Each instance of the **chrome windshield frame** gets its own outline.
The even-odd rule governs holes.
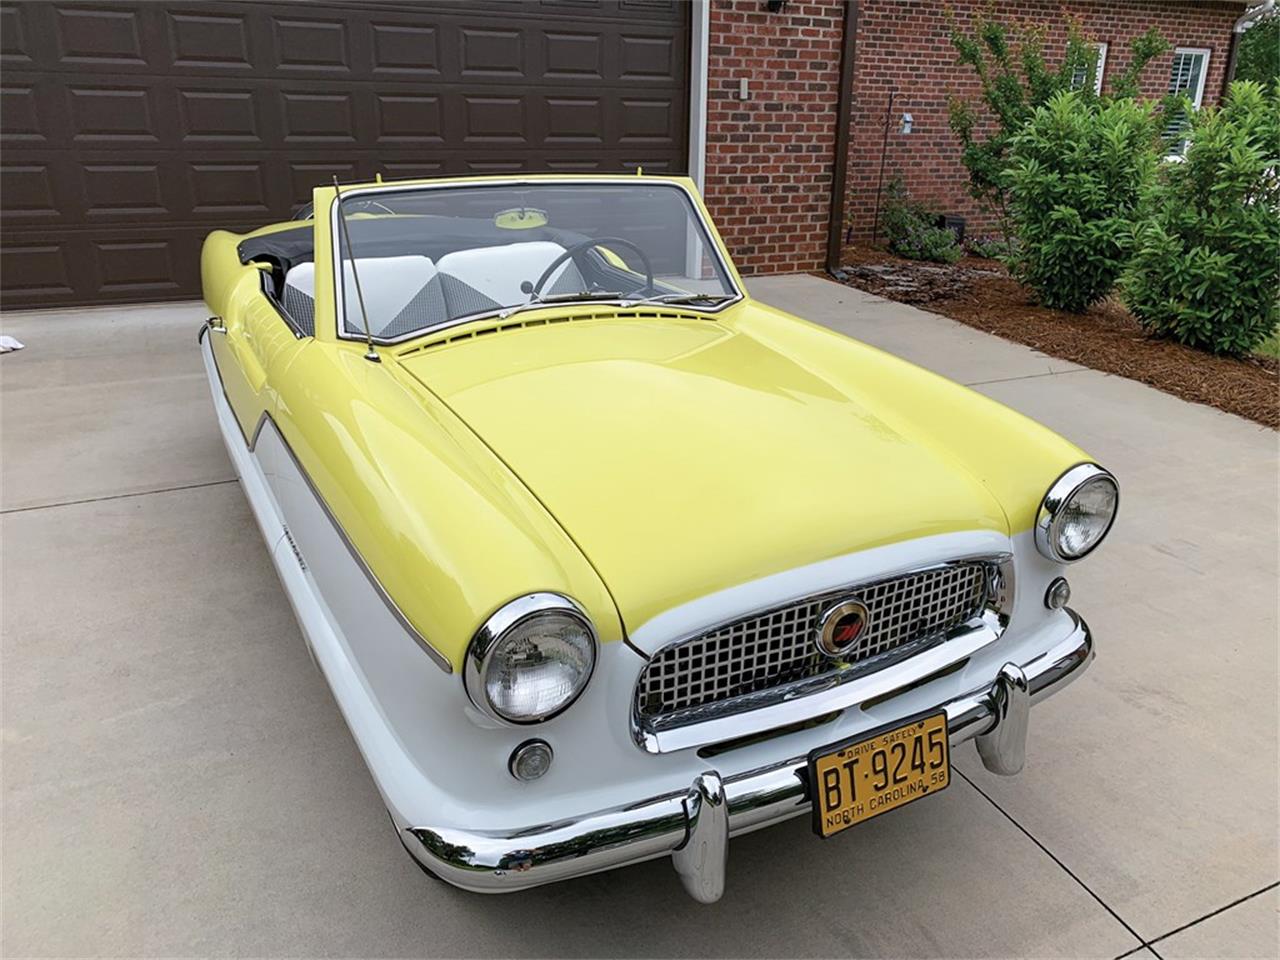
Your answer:
[[[336,338],[341,341],[366,343],[364,333],[348,333],[345,328],[345,272],[342,268],[342,249],[337,239],[339,208],[343,202],[370,196],[443,190],[506,188],[516,187],[615,186],[659,186],[680,191],[688,202],[690,214],[705,234],[705,241],[732,292],[724,301],[712,305],[680,304],[680,309],[709,314],[716,314],[742,301],[746,296],[722,250],[716,234],[692,191],[678,181],[654,177],[621,176],[585,179],[579,178],[496,179],[491,181],[451,180],[407,186],[393,182],[343,190],[330,206],[330,216],[333,288]],[[389,346],[403,343],[468,323],[498,317],[502,313],[523,306],[515,304],[473,313],[391,338],[372,336],[374,344]],[[642,304],[633,297],[602,297],[598,299],[576,301],[572,304],[546,303],[545,309],[579,307],[585,304],[609,304],[624,309],[638,308]],[[656,304],[652,307],[670,309],[669,305]]]

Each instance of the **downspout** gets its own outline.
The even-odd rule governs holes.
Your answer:
[[[1262,0],[1264,1],[1248,8],[1245,12],[1234,24],[1229,44],[1228,59],[1224,75],[1222,89],[1219,96],[1219,103],[1226,98],[1230,84],[1234,78],[1240,36],[1260,18],[1273,10],[1275,5],[1275,0]]]
[[[826,271],[832,275],[840,268],[841,262],[851,116],[852,107],[856,36],[859,11],[859,0],[846,0],[843,30],[835,141],[835,154],[833,163],[826,254]]]
[[[695,183],[700,194],[705,188],[709,52],[709,24],[710,0],[694,0],[691,4],[690,31],[691,35],[689,132],[688,141],[688,175]]]

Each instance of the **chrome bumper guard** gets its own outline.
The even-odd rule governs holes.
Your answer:
[[[506,892],[588,874],[669,854],[688,893],[702,903],[716,902],[724,892],[729,836],[806,813],[811,809],[805,786],[808,758],[801,756],[724,779],[712,769],[697,776],[689,789],[569,820],[508,832],[418,827],[403,831],[407,849],[431,872],[454,885],[476,892]],[[1093,658],[1093,640],[1086,623],[1069,610],[1075,624],[1072,632],[1043,655],[1024,665],[1004,664],[991,685],[938,706],[946,711],[950,743],[954,746],[976,737],[980,758],[988,770],[1001,775],[1016,775],[1023,767],[1030,705],[1058,690],[1076,676]]]

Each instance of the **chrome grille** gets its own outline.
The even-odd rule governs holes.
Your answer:
[[[986,597],[990,565],[984,562],[956,562],[896,577],[820,594],[730,623],[702,635],[659,650],[642,674],[637,687],[636,704],[640,717],[659,716],[736,697],[859,664],[871,670],[876,659],[935,638],[979,613]],[[835,660],[821,653],[814,640],[822,614],[837,603],[852,599],[860,600],[869,611],[867,626],[852,649]]]

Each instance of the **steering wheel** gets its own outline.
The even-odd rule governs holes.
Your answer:
[[[389,215],[394,215],[395,211],[374,199],[357,197],[353,200],[343,200],[344,205],[350,205],[350,213],[379,211]],[[295,212],[291,219],[295,221],[302,221],[314,219],[314,208],[312,202],[307,202]]]
[[[644,266],[646,277],[646,285],[638,292],[649,296],[655,292],[655,276],[649,257],[634,243],[621,237],[603,237],[589,239],[567,249],[555,258],[546,268],[536,282],[530,285],[526,280],[521,286],[522,292],[529,294],[531,301],[539,297],[543,287],[557,269],[565,262],[571,259],[576,261],[580,254],[589,249],[606,244],[623,245],[637,254]]]
[[[370,213],[378,212],[390,215],[395,215],[395,211],[375,199],[367,197],[357,197],[351,200],[342,200],[343,205],[349,207],[351,213],[363,212]]]

